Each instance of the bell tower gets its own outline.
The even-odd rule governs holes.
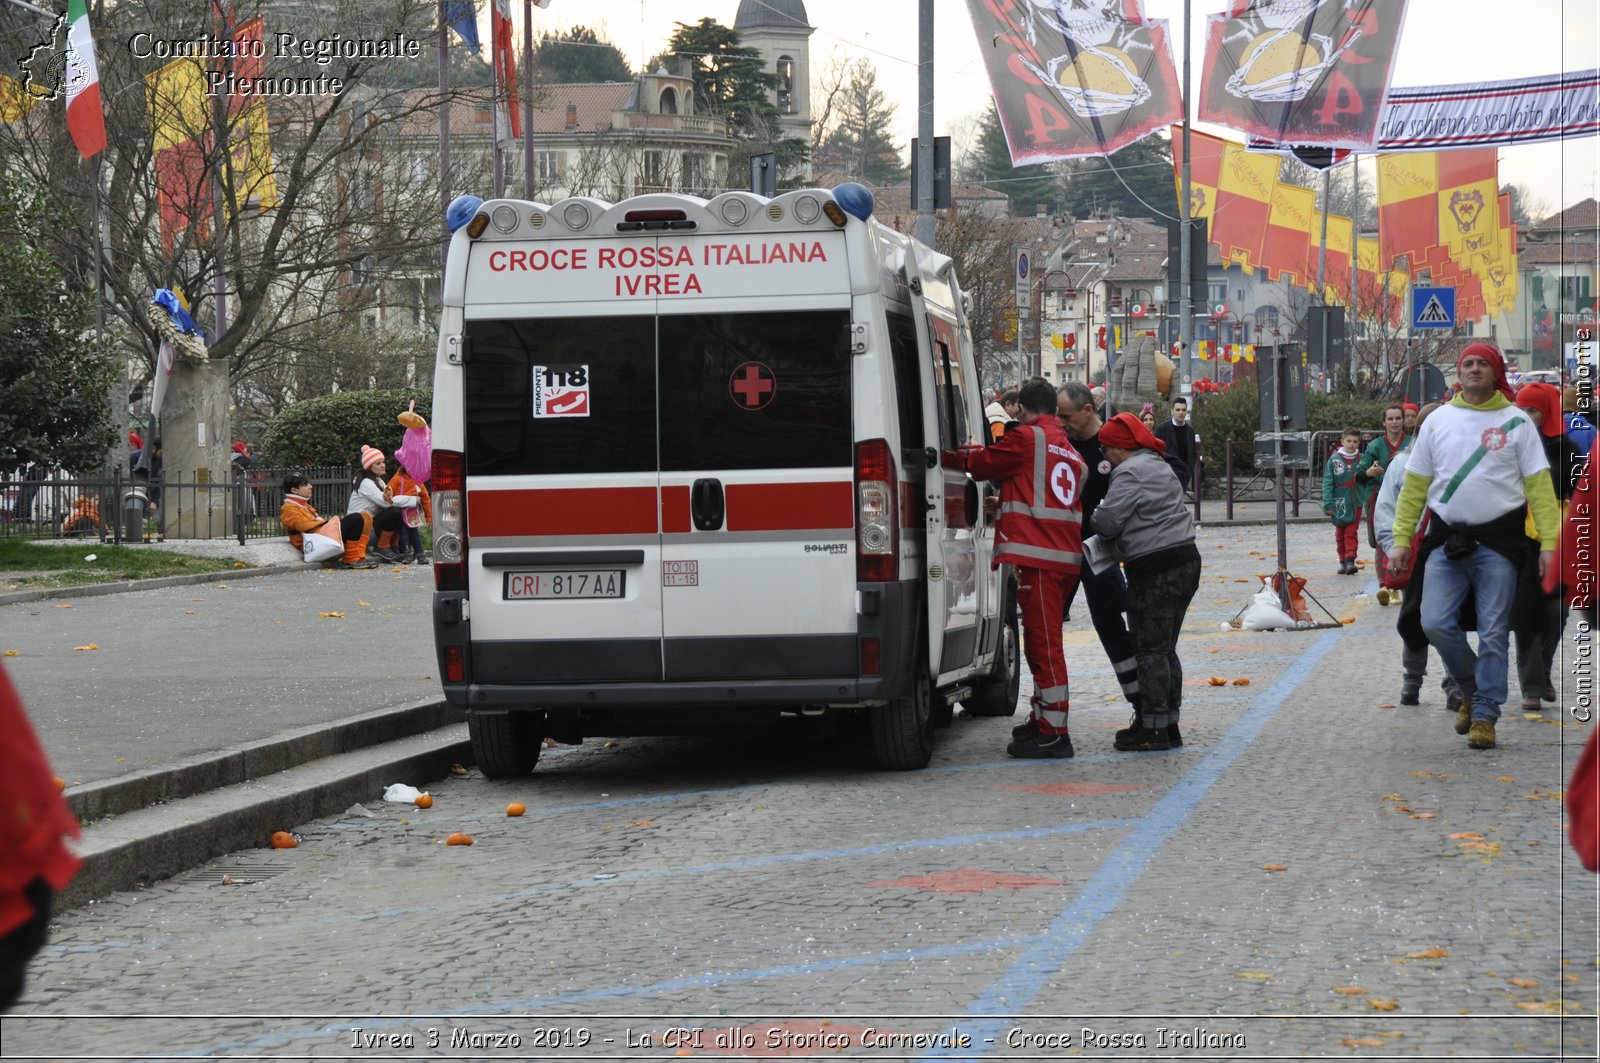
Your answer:
[[[780,124],[783,135],[811,142],[809,39],[814,30],[808,23],[803,0],[740,0],[733,28],[739,33],[741,44],[759,51],[764,58],[766,70],[780,78],[772,97],[781,114]]]

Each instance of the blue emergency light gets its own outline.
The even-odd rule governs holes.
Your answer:
[[[453,233],[471,221],[485,201],[479,197],[464,193],[452,200],[446,211],[446,221],[448,232]]]
[[[850,182],[838,186],[833,191],[835,201],[850,215],[864,221],[871,217],[874,207],[874,198],[870,190],[858,183]]]

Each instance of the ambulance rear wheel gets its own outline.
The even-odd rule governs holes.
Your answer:
[[[964,708],[973,716],[996,717],[1015,715],[1020,694],[1021,672],[1021,645],[1017,619],[1013,614],[1002,627],[994,663],[988,676],[974,685],[974,694],[963,701]]]
[[[509,778],[526,776],[534,769],[542,748],[542,713],[508,712],[497,714],[469,713],[467,722],[473,758],[480,771],[488,778]]]
[[[932,685],[925,663],[918,662],[909,688],[906,694],[870,711],[869,717],[874,757],[880,767],[893,770],[911,770],[924,768],[931,759],[935,724]]]

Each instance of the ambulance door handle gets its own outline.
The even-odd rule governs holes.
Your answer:
[[[703,478],[695,481],[691,491],[691,500],[693,520],[696,528],[703,531],[719,530],[723,526],[725,514],[725,504],[723,488],[719,480],[712,478]]]

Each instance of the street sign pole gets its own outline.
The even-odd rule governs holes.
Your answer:
[[[1023,336],[1025,316],[1025,308],[1030,306],[1031,298],[1031,265],[1029,253],[1026,248],[1017,248],[1016,271],[1014,279],[1014,301],[1016,312],[1016,345],[1015,350],[1018,376],[1016,382],[1018,387],[1027,378],[1028,367]]]

